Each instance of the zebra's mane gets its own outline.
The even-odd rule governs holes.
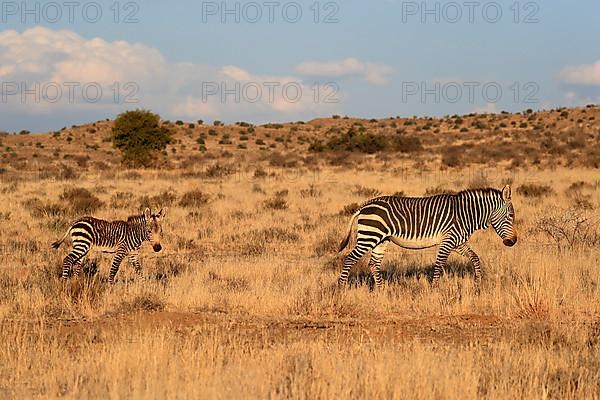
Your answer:
[[[501,197],[502,195],[502,191],[494,188],[476,188],[474,189],[466,189],[455,193],[455,196],[461,196],[467,194],[471,194],[475,193],[480,194],[493,194],[497,195]]]
[[[142,214],[138,215],[133,215],[128,217],[127,220],[128,223],[143,222],[145,222],[145,216]]]

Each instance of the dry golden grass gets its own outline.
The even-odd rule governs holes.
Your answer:
[[[553,170],[468,168],[457,170],[424,169],[424,165],[367,158],[357,168],[323,167],[278,168],[265,163],[237,166],[237,172],[222,178],[210,165],[197,168],[198,172],[171,170],[116,174],[84,172],[79,180],[15,178],[2,184],[0,200],[4,206],[0,239],[0,397],[5,398],[356,398],[600,398],[600,249],[582,239],[560,246],[538,226],[541,218],[565,214],[571,206],[583,207],[592,222],[600,205],[600,178],[598,170],[557,168]],[[360,203],[373,193],[414,195],[477,186],[501,187],[507,182],[513,184],[519,244],[506,249],[493,231],[477,232],[471,245],[481,257],[484,275],[481,295],[475,293],[471,266],[466,259],[453,255],[438,290],[431,289],[427,280],[436,249],[416,252],[390,247],[383,266],[386,286],[374,291],[364,263],[353,271],[350,288],[336,289],[341,259],[336,253],[348,221],[342,210],[351,203]],[[145,279],[136,279],[132,267],[123,262],[114,287],[106,284],[109,258],[93,254],[86,275],[63,284],[58,276],[66,248],[54,252],[49,244],[64,233],[74,212],[60,196],[74,186],[89,189],[103,205],[93,214],[106,219],[125,218],[147,204],[170,207],[164,227],[163,252],[157,255],[146,245],[141,256]],[[532,184],[551,186],[552,191],[532,191]],[[518,194],[521,185],[526,185],[530,198]],[[31,198],[37,198],[42,207],[30,208]]]

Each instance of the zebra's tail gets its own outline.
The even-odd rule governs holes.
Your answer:
[[[360,213],[360,209],[359,208],[352,216],[348,225],[347,232],[346,236],[345,237],[342,241],[340,245],[339,252],[342,252],[347,246],[351,238],[352,230],[355,219],[357,218]]]
[[[51,244],[51,245],[54,249],[58,249],[61,245],[66,239],[70,232],[70,228],[63,236],[63,237],[56,241]]]

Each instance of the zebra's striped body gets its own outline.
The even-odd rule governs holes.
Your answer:
[[[492,225],[506,246],[513,246],[518,239],[513,228],[514,210],[512,204],[510,187],[506,186],[502,191],[494,189],[483,189],[467,190],[454,194],[443,194],[430,197],[416,198],[390,196],[375,198],[365,203],[352,217],[347,235],[341,245],[340,252],[346,247],[350,239],[354,220],[358,220],[356,246],[345,258],[342,272],[339,279],[340,284],[346,284],[350,269],[363,255],[372,250],[369,267],[377,285],[382,286],[380,267],[387,244],[391,241],[396,244],[409,249],[422,249],[440,245],[435,264],[432,283],[436,286],[451,251],[455,251],[464,256],[469,257],[474,266],[476,283],[480,283],[481,275],[479,258],[466,242],[476,230],[485,229]]]
[[[139,259],[139,250],[144,241],[149,241],[152,245],[155,252],[159,252],[162,248],[160,242],[162,230],[161,222],[165,215],[164,208],[157,214],[152,214],[149,208],[143,214],[129,217],[127,221],[107,221],[87,216],[74,222],[64,236],[51,245],[57,250],[69,235],[74,249],[64,258],[62,275],[63,279],[67,279],[73,267],[75,276],[80,274],[82,262],[85,257],[93,246],[101,250],[116,253],[112,262],[109,275],[109,282],[113,284],[120,265],[124,258],[128,256],[137,273],[141,275],[141,265]]]

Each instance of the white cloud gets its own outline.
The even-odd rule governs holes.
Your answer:
[[[54,82],[64,88],[63,96],[56,103],[36,101],[32,95],[22,102],[21,93],[8,95],[0,110],[0,119],[14,111],[23,112],[54,113],[61,112],[71,114],[80,110],[101,110],[106,113],[116,113],[129,108],[148,108],[167,118],[197,118],[212,117],[224,120],[236,120],[255,116],[264,120],[293,119],[299,117],[298,113],[333,113],[335,104],[324,104],[322,96],[315,101],[310,85],[293,76],[261,76],[234,65],[220,67],[202,64],[168,62],[159,50],[142,44],[120,41],[108,42],[100,38],[87,39],[71,31],[36,27],[20,33],[12,30],[0,32],[0,77],[2,82],[25,83],[28,89],[38,83],[42,86]],[[97,83],[103,90],[101,101],[90,105],[81,94],[81,87],[88,83]],[[239,88],[239,96],[228,95],[224,97],[219,93],[202,96],[207,84],[229,90]],[[132,90],[124,90],[126,82],[133,82],[139,89],[139,93],[133,97],[139,99],[139,103],[122,104],[122,99]],[[299,99],[286,97],[282,90],[286,84],[300,89],[301,94]],[[75,91],[74,102],[69,101],[68,90],[64,83],[75,82],[81,85]],[[119,103],[115,104],[112,86],[117,81],[121,87]],[[245,85],[252,89],[258,87],[262,91],[258,100],[251,90],[244,91]],[[274,88],[270,97],[269,85]],[[248,102],[248,93],[253,97]]]
[[[360,76],[369,82],[378,85],[383,85],[389,81],[389,77],[393,72],[393,68],[384,64],[366,63],[362,62],[355,58],[346,58],[348,59],[328,62],[307,62],[296,66],[295,71],[301,75],[339,78],[353,76]]]
[[[498,113],[497,103],[493,103],[489,102],[491,103],[486,103],[484,106],[478,107],[473,110],[473,112],[480,114],[493,114]]]
[[[561,73],[561,78],[566,82],[571,84],[590,85],[600,85],[600,60],[592,64],[588,64],[569,66],[564,69]]]

